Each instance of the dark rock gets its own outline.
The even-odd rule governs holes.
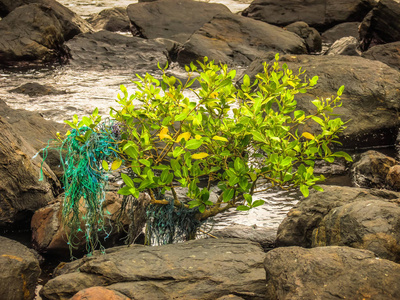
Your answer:
[[[343,101],[342,107],[335,109],[335,113],[340,115],[342,121],[350,121],[345,131],[338,137],[345,147],[369,147],[395,144],[400,121],[397,116],[397,112],[400,108],[400,88],[400,72],[382,63],[354,56],[325,56],[285,55],[280,57],[280,62],[288,65],[289,69],[298,70],[301,66],[308,78],[319,75],[319,81],[315,88],[304,94],[296,94],[297,108],[312,114],[317,110],[311,102],[316,97],[328,98],[336,94],[337,89],[342,85],[345,87],[342,97]],[[258,73],[263,72],[262,62],[266,59],[260,59],[253,62],[246,73],[252,78]],[[310,124],[303,130],[316,131],[316,124]]]
[[[34,299],[35,295],[35,290],[39,277],[41,271],[39,266],[39,262],[27,247],[17,242],[4,237],[0,236],[0,267],[1,271],[0,276],[0,287],[1,299],[8,300],[27,300]]]
[[[369,150],[369,151],[362,153],[359,160],[353,164],[351,171],[354,183],[360,187],[365,187],[382,188],[386,187],[386,178],[390,168],[396,164],[396,160],[377,151]]]
[[[158,0],[160,1],[144,2],[128,5],[127,12],[132,25],[132,31],[133,35],[149,39],[160,38],[165,38],[177,41],[183,43],[189,38],[191,34],[200,28],[217,14],[231,12],[228,8],[221,4],[207,3],[189,0]]]
[[[366,250],[355,249],[347,247],[333,247],[319,247],[311,249],[306,249],[298,247],[277,248],[267,253],[264,264],[267,275],[267,290],[266,299],[275,299],[279,300],[288,299],[294,300],[315,299],[333,300],[338,299],[361,299],[388,300],[400,299],[400,265],[384,259],[376,259],[374,253]]]
[[[34,82],[30,83],[27,83],[9,91],[9,92],[29,95],[31,97],[49,95],[55,95],[66,94],[66,92],[64,91],[60,91],[51,86],[47,85],[42,85],[38,83]]]
[[[62,45],[64,41],[63,30],[61,25],[57,17],[52,9],[38,4],[31,4],[16,8],[0,22],[0,65],[15,66],[19,61],[22,66],[26,60],[34,64],[41,64],[56,61],[61,61],[66,54]]]
[[[362,57],[364,57],[368,59],[377,60],[382,62],[393,68],[394,68],[400,71],[400,41],[398,42],[388,43],[386,44],[373,46],[367,51],[362,53]]]
[[[77,68],[107,68],[132,69],[133,73],[145,70],[145,71],[158,70],[157,65],[158,61],[163,67],[167,61],[166,50],[163,44],[159,42],[151,40],[147,40],[136,37],[129,37],[107,31],[100,31],[100,32],[81,34],[66,43],[66,45],[69,49],[71,56],[70,64]]]
[[[87,20],[92,26],[94,30],[98,31],[102,30],[106,30],[114,32],[120,31],[122,32],[126,32],[130,31],[130,22],[129,18],[127,14],[126,8],[120,7],[116,7],[114,8],[106,9],[95,15],[87,19]]]
[[[269,228],[252,226],[238,225],[232,225],[221,229],[212,230],[211,234],[219,238],[235,238],[244,239],[259,243],[266,252],[274,248],[275,246],[276,232],[276,228]]]
[[[332,45],[335,41],[340,39],[344,37],[348,37],[351,36],[356,38],[359,39],[359,37],[358,28],[360,24],[360,22],[346,22],[337,25],[325,31],[321,34],[322,42],[329,45]]]
[[[319,33],[315,28],[309,27],[307,23],[299,21],[299,22],[292,23],[285,27],[285,29],[296,34],[305,40],[306,45],[308,50],[308,52],[312,53],[315,52],[320,52],[322,49],[322,42],[321,37]]]
[[[63,30],[63,36],[65,40],[69,40],[74,36],[78,34],[92,31],[90,24],[85,21],[72,11],[58,2],[54,0],[0,0],[0,17],[4,17],[10,13],[18,7],[25,5],[32,4],[36,4],[44,6],[50,12],[55,15],[61,26]],[[19,21],[24,20],[26,23],[24,15]],[[39,19],[34,22],[39,22],[40,25]],[[16,23],[17,27],[19,27],[17,21]],[[29,15],[28,11],[24,12]]]
[[[358,40],[354,37],[344,37],[334,42],[327,52],[326,55],[342,55],[355,56],[359,56],[361,55],[361,51],[359,49],[359,44]]]
[[[386,183],[389,187],[391,189],[398,191],[400,191],[400,165],[394,165],[396,166],[392,166],[389,170],[386,177]]]
[[[36,211],[32,218],[31,224],[32,234],[32,240],[34,247],[38,252],[65,257],[69,255],[69,247],[65,228],[62,224],[62,203],[64,195],[60,195],[54,202]],[[130,225],[130,221],[126,211],[122,213],[118,222],[117,219],[118,214],[121,208],[122,200],[121,196],[114,192],[107,192],[102,206],[104,214],[106,232],[99,233],[102,246],[109,247],[114,246],[118,241],[126,236],[126,231]],[[74,240],[77,243],[74,248],[74,255],[80,255],[86,251],[86,240],[83,233]],[[145,218],[135,214],[135,220],[142,217],[142,224],[135,224],[141,228],[137,228],[140,232],[144,226]],[[81,219],[81,226],[85,233],[85,222]],[[81,215],[86,213],[84,208],[81,208]],[[70,234],[69,230],[66,231]]]
[[[49,281],[42,289],[43,296],[50,300],[55,299],[66,298],[84,288],[102,285],[109,289],[117,291],[132,299],[216,299],[228,294],[243,295],[247,299],[263,299],[266,291],[265,282],[265,274],[262,264],[265,254],[258,244],[238,239],[206,239],[153,247],[140,246],[126,247],[120,247],[114,252],[103,255],[89,257],[61,266],[55,274],[62,274]]]
[[[64,132],[65,130],[63,124],[58,123],[44,119],[39,113],[20,109],[15,110],[6,105],[4,101],[0,100],[0,116],[7,120],[7,121],[12,127],[15,132],[26,140],[35,150],[37,152],[41,149],[47,146],[49,140],[54,140],[57,132]],[[55,174],[59,177],[64,173],[60,165],[60,153],[56,150],[49,150],[46,160],[47,164]]]
[[[276,247],[291,246],[311,247],[312,243],[312,234],[314,229],[318,227],[323,218],[333,209],[352,202],[374,200],[388,201],[400,197],[400,193],[384,190],[366,189],[349,187],[331,186],[322,186],[325,192],[312,192],[309,197],[301,201],[292,208],[280,225],[278,229],[276,241]]]
[[[389,43],[393,42],[400,41],[400,2],[397,0],[381,0],[373,10],[366,16],[361,25],[360,30],[361,47],[364,52],[369,48],[377,44]]]
[[[320,31],[325,30],[339,23],[357,21],[361,21],[364,17],[373,7],[375,1],[361,0],[348,0],[344,1],[330,0],[313,0],[309,1],[287,0],[254,0],[251,4],[242,14],[245,16],[279,26],[285,26],[294,22],[301,21],[306,22],[309,26],[314,27]]]
[[[400,208],[398,204],[375,200],[359,202],[353,202],[331,210],[324,218],[317,228],[313,232],[312,247],[323,246],[347,246],[355,248],[369,250],[375,253],[378,257],[390,260],[400,263]]]
[[[303,39],[291,32],[286,31],[278,27],[254,20],[230,13],[217,15],[209,22],[193,34],[180,51],[177,59],[180,64],[188,64],[193,61],[201,59],[206,56],[215,61],[229,64],[247,66],[255,59],[264,55],[267,51],[271,51],[287,53],[308,53]]]
[[[56,177],[47,164],[43,164],[43,181],[40,181],[40,169],[42,160],[39,156],[34,158],[36,151],[22,138],[16,134],[8,122],[2,117],[0,117],[0,130],[2,134],[0,136],[0,228],[6,228],[12,226],[15,230],[19,225],[23,228],[28,228],[31,217],[34,211],[46,205],[53,200],[55,194],[59,188],[59,183]]]
[[[103,287],[93,287],[82,290],[73,296],[70,300],[131,300],[122,294],[116,291],[110,290]]]

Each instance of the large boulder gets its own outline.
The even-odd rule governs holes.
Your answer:
[[[60,24],[62,28],[64,40],[68,40],[80,33],[89,32],[93,30],[88,22],[84,20],[72,11],[58,2],[54,0],[0,0],[0,17],[4,18],[6,16],[18,7],[31,4],[43,5],[48,11],[55,15]],[[23,15],[23,18],[18,21],[20,21],[25,19]],[[16,23],[18,28],[19,23]],[[24,12],[29,15],[27,11]],[[38,23],[38,20],[34,21]]]
[[[388,43],[400,41],[400,0],[380,0],[375,8],[366,16],[361,25],[360,30],[360,35],[362,50],[365,51],[371,46],[378,44]]]
[[[295,34],[278,27],[230,13],[216,15],[212,20],[196,31],[184,45],[182,50],[178,53],[177,61],[181,64],[188,64],[193,61],[200,60],[206,56],[218,62],[234,65],[248,66],[255,59],[262,56],[268,51],[272,51],[284,53],[307,53],[307,48],[302,38]]]
[[[66,43],[71,57],[70,64],[76,68],[81,68],[102,69],[106,68],[123,69],[131,69],[135,72],[157,70],[157,61],[163,67],[167,61],[167,52],[163,43],[152,40],[147,40],[136,37],[129,37],[107,31],[98,31],[100,32],[81,34],[75,37]]]
[[[381,61],[391,67],[400,71],[400,41],[379,45],[374,46],[370,48],[365,52],[362,53],[362,57],[364,57],[368,59]]]
[[[358,299],[391,300],[400,299],[400,265],[384,259],[376,259],[374,253],[366,250],[355,249],[347,247],[337,247],[333,246],[308,249],[297,247],[278,248],[267,253],[264,263],[267,276],[267,290],[266,299],[275,299],[280,300],[289,299],[293,300],[314,299],[334,300],[339,299]]]
[[[70,300],[131,300],[122,294],[116,291],[110,290],[103,287],[93,287],[82,290],[74,295]]]
[[[44,119],[39,113],[20,109],[12,109],[2,100],[0,100],[0,116],[4,118],[12,127],[12,129],[34,148],[34,151],[37,152],[48,145],[48,141],[55,139],[56,133],[65,131],[64,129],[64,125],[56,122]],[[56,150],[49,150],[46,159],[46,163],[59,178],[63,173],[62,167],[60,165],[60,153]]]
[[[265,254],[258,244],[238,239],[204,239],[175,244],[151,247],[143,246],[137,246],[118,248],[113,252],[103,255],[97,255],[60,266],[54,273],[58,276],[48,282],[42,289],[42,295],[48,299],[67,299],[82,289],[94,286],[104,286],[108,289],[115,290],[132,299],[214,299],[231,294],[242,295],[249,299],[263,299],[266,291],[265,280],[265,274],[262,264]]]
[[[124,32],[130,31],[130,22],[129,18],[127,14],[126,8],[120,7],[116,7],[112,8],[103,10],[97,14],[87,19],[87,20],[93,27],[93,29],[97,31],[104,30],[115,32],[119,31]]]
[[[152,2],[143,2],[132,4],[127,7],[127,12],[132,25],[132,32],[134,35],[149,39],[158,38],[165,38],[177,41],[183,43],[189,38],[191,34],[200,28],[217,14],[231,12],[228,8],[221,4],[200,2],[191,0],[161,0]]]
[[[361,187],[385,188],[387,185],[386,179],[390,168],[396,165],[396,160],[382,153],[373,150],[369,150],[361,154],[360,159],[355,162],[352,167],[351,171],[354,183],[358,186]]]
[[[296,21],[303,21],[319,30],[327,29],[339,23],[357,21],[361,21],[364,17],[372,8],[375,4],[373,0],[313,0],[309,1],[291,0],[254,0],[251,4],[242,14],[245,16],[272,24],[281,26],[285,26]]]
[[[0,65],[13,66],[17,64],[24,65],[26,61],[36,64],[41,64],[59,60],[60,61],[66,58],[66,53],[62,45],[64,41],[63,30],[61,25],[57,17],[52,9],[38,4],[32,4],[19,7],[14,10],[3,19],[0,23]]]
[[[306,71],[307,77],[319,76],[318,83],[315,88],[304,94],[299,94],[295,96],[297,100],[297,108],[313,115],[316,111],[316,107],[310,102],[317,97],[329,98],[336,94],[337,90],[341,85],[345,86],[342,97],[343,101],[343,106],[335,109],[334,113],[339,114],[343,121],[350,121],[345,131],[338,136],[345,147],[367,147],[383,145],[394,145],[396,140],[399,125],[398,112],[400,108],[400,72],[380,62],[370,60],[360,57],[340,55],[330,56],[285,55],[280,58],[281,63],[286,63],[290,69],[295,71],[301,68]],[[249,67],[247,73],[254,79],[254,75],[263,71],[262,63],[264,59],[254,61]],[[316,133],[319,124],[313,123],[303,129]]]
[[[42,169],[42,174],[43,180],[40,180],[40,172],[42,161],[40,156],[35,156],[37,151],[15,132],[5,118],[0,117],[0,129],[1,133],[0,138],[0,228],[14,227],[14,229],[19,226],[29,228],[30,219],[33,213],[38,209],[46,205],[54,199],[54,195],[60,187],[58,180],[47,164],[43,164]]]
[[[322,186],[325,192],[312,192],[309,197],[301,201],[297,204],[288,212],[287,217],[283,220],[278,229],[276,241],[276,246],[279,247],[289,246],[312,247],[312,236],[313,232],[319,225],[323,219],[331,210],[349,203],[360,201],[363,203],[370,200],[374,200],[387,201],[400,198],[400,193],[385,190],[369,189],[347,187],[335,186]]]
[[[324,218],[317,228],[313,232],[312,246],[348,246],[350,247],[369,250],[375,253],[378,257],[391,260],[399,264],[400,260],[400,206],[396,203],[391,203],[386,201],[374,200],[370,200],[361,202],[360,201],[347,204],[332,210]]]
[[[34,255],[27,247],[17,242],[4,237],[0,236],[0,287],[1,299],[6,300],[30,300],[35,298],[35,289],[38,283],[39,276],[41,271],[39,266],[39,262]]]
[[[360,22],[346,22],[337,25],[325,31],[321,34],[322,42],[326,44],[331,45],[336,41],[344,37],[348,37],[351,36],[356,38],[359,39],[358,26],[359,28]]]

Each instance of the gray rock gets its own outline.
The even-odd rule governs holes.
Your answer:
[[[254,0],[251,4],[243,13],[244,16],[263,21],[275,25],[284,26],[297,21],[302,21],[319,30],[325,30],[339,23],[357,21],[361,21],[364,17],[372,8],[375,4],[375,1],[357,0],[343,0],[339,1],[335,0],[314,0],[310,1],[286,0]]]
[[[389,43],[393,42],[400,41],[400,24],[398,20],[400,19],[400,0],[381,0],[375,8],[366,16],[361,25],[360,30],[360,35],[362,50],[365,51],[369,48],[377,44]]]
[[[369,150],[369,151],[362,153],[359,160],[354,163],[351,170],[353,181],[358,187],[383,188],[387,186],[386,179],[388,173],[390,168],[396,164],[396,160],[377,151]]]
[[[369,250],[375,253],[378,257],[390,260],[399,263],[400,261],[400,206],[396,203],[374,200],[353,202],[331,210],[324,218],[317,228],[313,232],[312,247],[321,246],[347,246],[355,248]]]
[[[42,160],[40,156],[33,158],[36,152],[28,143],[15,132],[5,118],[0,117],[0,132],[1,130],[0,140],[0,228],[4,228],[12,226],[14,229],[19,226],[29,228],[30,219],[34,211],[46,205],[54,199],[54,194],[61,187],[55,175],[45,163],[43,166],[43,181],[40,181],[40,168]]]
[[[276,233],[276,229],[274,228],[257,227],[241,225],[235,224],[237,225],[233,225],[220,229],[212,230],[211,233],[213,235],[220,238],[235,238],[244,239],[259,243],[266,252],[274,248],[275,246]]]
[[[304,94],[296,94],[297,108],[312,114],[317,110],[311,102],[316,97],[328,98],[336,94],[337,89],[342,85],[345,87],[342,97],[343,101],[342,107],[336,109],[335,113],[340,115],[343,121],[350,121],[343,133],[339,135],[339,139],[347,148],[354,147],[367,147],[383,145],[395,145],[397,133],[400,122],[397,117],[397,112],[400,108],[400,72],[382,63],[354,56],[317,56],[295,55],[285,55],[280,58],[280,63],[286,63],[289,68],[296,71],[301,67],[305,70],[308,78],[319,75],[319,81],[315,88]],[[252,78],[258,73],[263,71],[262,62],[266,59],[260,59],[253,62],[246,73]],[[315,123],[303,129],[314,133],[317,129]]]
[[[106,30],[114,32],[120,31],[122,32],[126,32],[130,31],[130,22],[129,18],[127,14],[126,8],[120,7],[116,7],[112,8],[103,10],[99,13],[87,19],[87,20],[92,26],[94,30],[98,31],[102,30]]]
[[[346,22],[337,25],[325,31],[321,34],[322,42],[331,45],[336,41],[344,37],[348,37],[351,36],[356,38],[359,39],[359,37],[358,28],[360,24],[360,22]]]
[[[221,4],[207,3],[189,0],[158,0],[160,1],[144,2],[128,5],[127,12],[132,25],[132,31],[133,35],[149,39],[160,38],[165,38],[184,43],[190,36],[194,32],[200,28],[209,21],[216,15],[222,13],[231,12],[228,8]]]
[[[400,71],[400,41],[396,42],[379,45],[377,45],[370,48],[365,52],[362,53],[362,57],[364,57],[368,59],[381,61],[391,67]]]
[[[4,17],[17,8],[24,5],[32,4],[43,5],[48,11],[52,11],[60,23],[63,30],[63,35],[65,40],[69,40],[74,36],[80,33],[91,32],[93,30],[88,22],[84,20],[72,11],[58,2],[54,0],[0,0],[0,17]],[[29,11],[25,11],[25,14],[29,15]],[[19,20],[21,24],[21,20],[25,20],[24,16],[23,18]],[[16,24],[18,28],[19,27],[17,22]]]
[[[294,33],[286,31],[281,28],[237,15],[230,13],[217,15],[209,22],[193,34],[187,42],[183,45],[183,49],[179,52],[177,60],[181,64],[188,64],[193,61],[200,60],[205,56],[215,61],[233,65],[247,66],[254,60],[262,56],[268,51],[272,51],[284,53],[307,53],[307,49],[305,45],[304,40]]]
[[[19,300],[23,299],[25,300],[34,299],[35,295],[35,290],[39,277],[41,271],[39,266],[39,262],[27,247],[15,241],[0,236],[0,287],[1,299],[6,300]]]
[[[151,40],[147,40],[136,37],[129,37],[107,31],[98,31],[100,32],[81,34],[66,43],[71,56],[70,64],[77,68],[101,68],[132,69],[133,73],[141,71],[145,71],[158,70],[157,65],[158,61],[163,67],[167,61],[167,52],[163,44],[159,42]]]
[[[308,52],[312,53],[315,52],[320,52],[322,49],[322,42],[321,37],[319,33],[315,28],[309,27],[307,23],[299,21],[299,22],[292,23],[285,27],[285,29],[296,34],[305,40],[305,42],[307,46]]]
[[[115,252],[104,255],[94,256],[86,258],[61,266],[61,272],[56,271],[56,274],[62,274],[49,281],[42,289],[42,294],[48,299],[63,299],[71,296],[80,290],[92,286],[103,286],[121,293],[132,299],[216,299],[228,294],[242,295],[247,299],[263,299],[266,291],[265,282],[265,274],[262,264],[265,254],[258,244],[238,239],[206,239],[154,247],[139,246],[118,248]]]
[[[361,299],[388,300],[400,299],[400,265],[384,259],[376,259],[374,253],[366,250],[355,249],[347,247],[333,247],[319,247],[311,249],[306,249],[298,247],[277,248],[267,253],[264,264],[267,275],[267,290],[266,299],[275,299],[280,300],[289,299],[293,300],[316,299],[332,300],[339,299]]]
[[[359,56],[361,55],[361,51],[359,49],[359,43],[356,37],[344,37],[333,43],[333,44],[329,49],[326,54],[327,55],[342,55],[355,56]]]
[[[283,220],[278,229],[276,241],[276,247],[292,246],[311,247],[312,243],[312,234],[314,229],[318,227],[323,218],[333,209],[352,202],[361,201],[363,202],[371,200],[376,200],[387,201],[400,198],[400,193],[385,190],[367,189],[349,187],[333,186],[322,186],[325,192],[312,192],[309,197],[301,201],[297,204],[288,212],[287,217]]]

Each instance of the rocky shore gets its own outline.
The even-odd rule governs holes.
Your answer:
[[[83,240],[74,254],[82,258],[69,263],[62,263],[54,270],[52,279],[45,283],[39,295],[43,299],[364,299],[400,299],[400,164],[397,160],[371,148],[398,145],[400,94],[400,0],[303,1],[289,0],[255,0],[241,13],[232,13],[229,8],[221,4],[184,0],[141,1],[122,8],[107,9],[85,20],[55,0],[0,0],[0,68],[18,72],[28,67],[71,66],[77,70],[94,69],[130,70],[134,73],[147,72],[158,73],[157,63],[183,66],[204,57],[241,69],[252,78],[259,72],[263,61],[272,61],[276,53],[280,53],[280,60],[294,70],[304,67],[309,77],[319,76],[319,82],[316,88],[298,96],[298,108],[308,112],[313,110],[310,99],[333,96],[339,86],[344,85],[343,105],[337,112],[349,125],[340,140],[346,150],[364,149],[352,165],[339,162],[337,169],[320,167],[320,171],[328,175],[348,172],[352,182],[349,186],[324,185],[324,192],[313,192],[290,210],[278,229],[234,226],[212,232],[212,237],[176,244],[150,247],[141,245],[117,246],[127,229],[134,226],[139,234],[145,223],[140,219],[132,226],[130,214],[122,216],[122,226],[117,226],[114,213],[122,206],[122,198],[117,194],[118,178],[111,182],[102,210],[108,213],[109,234],[106,254],[98,253],[84,258],[85,244]],[[7,300],[35,299],[43,257],[53,256],[62,261],[69,260],[69,251],[61,221],[62,190],[59,152],[50,151],[44,165],[38,152],[60,131],[66,130],[61,124],[46,120],[38,113],[12,109],[6,103],[7,99],[0,99],[0,235],[10,231],[24,230],[32,232],[32,250],[6,237],[0,236],[1,298]],[[33,97],[54,96],[65,93],[53,87],[33,83],[16,88],[12,93],[24,93]]]

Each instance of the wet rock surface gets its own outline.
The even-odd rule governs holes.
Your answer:
[[[0,287],[1,299],[8,300],[27,300],[34,299],[35,295],[35,290],[39,277],[41,271],[39,266],[39,262],[31,251],[25,246],[17,242],[4,237],[0,236]]]
[[[355,249],[347,247],[333,247],[320,247],[309,249],[294,247],[277,248],[267,253],[264,264],[267,275],[267,288],[266,299],[291,299],[295,300],[310,299],[324,299],[328,300],[339,299],[364,299],[391,300],[400,299],[400,265],[384,259],[376,259],[374,253],[366,250]]]
[[[303,39],[291,32],[286,31],[278,27],[254,20],[233,14],[219,14],[192,35],[188,41],[183,45],[183,49],[178,54],[177,61],[182,65],[198,60],[206,56],[216,61],[232,65],[248,66],[253,61],[259,57],[264,55],[266,51],[271,51],[287,53],[307,53],[307,49]]]
[[[324,192],[312,192],[309,197],[301,201],[290,210],[286,217],[280,225],[278,229],[276,241],[276,247],[297,246],[308,248],[312,246],[312,236],[313,232],[319,225],[325,216],[332,210],[346,204],[360,201],[364,203],[371,200],[380,201],[390,201],[394,199],[400,198],[400,193],[386,190],[368,189],[350,187],[332,186],[323,186]]]
[[[317,87],[304,94],[298,94],[297,107],[310,113],[315,113],[315,106],[310,102],[317,97],[332,97],[341,85],[345,86],[342,97],[343,101],[342,107],[336,109],[336,113],[340,114],[342,121],[350,120],[344,133],[339,139],[347,148],[356,147],[369,147],[381,145],[393,145],[396,139],[399,122],[397,114],[400,104],[398,100],[400,96],[400,72],[382,63],[365,59],[361,57],[339,55],[328,56],[286,55],[281,57],[280,61],[287,64],[290,69],[297,70],[301,67],[305,69],[308,77],[319,76]],[[253,77],[262,70],[262,62],[266,59],[254,60],[246,73]],[[316,131],[312,124],[306,130]]]
[[[387,186],[386,178],[390,168],[396,165],[396,160],[382,153],[373,150],[369,150],[361,154],[359,160],[354,163],[351,169],[352,176],[354,182],[356,186],[362,187],[383,188]]]
[[[127,14],[126,8],[120,7],[114,7],[116,8],[106,9],[95,15],[87,19],[87,20],[92,26],[95,31],[108,30],[108,31],[117,32],[117,31],[126,32],[130,31],[130,22],[129,18]]]
[[[100,32],[81,34],[66,43],[71,57],[70,64],[77,68],[81,68],[102,69],[106,68],[132,69],[133,73],[142,71],[158,70],[157,65],[157,61],[163,66],[167,63],[166,49],[162,43],[151,40],[147,40],[136,37],[129,37],[107,31],[98,31]]]
[[[362,53],[362,56],[368,59],[377,60],[382,62],[386,64],[391,67],[400,71],[400,41],[396,42],[379,45],[377,45],[370,48],[365,52]]]
[[[40,169],[42,160],[39,156],[33,159],[36,152],[27,142],[14,131],[9,123],[2,117],[0,117],[0,129],[1,129],[0,144],[0,228],[7,228],[12,227],[16,228],[21,227],[27,228],[31,215],[38,209],[46,205],[54,199],[54,195],[60,187],[58,180],[47,164],[43,164],[43,180],[40,182]]]
[[[375,253],[378,257],[400,263],[400,206],[396,203],[376,200],[362,201],[353,202],[331,210],[324,218],[317,228],[313,232],[313,236],[312,247],[321,246],[348,246],[354,248],[370,250]]]
[[[108,254],[86,258],[61,266],[57,272],[58,276],[51,280],[43,287],[42,294],[49,299],[62,299],[74,294],[84,288],[101,285],[121,293],[130,298],[137,299],[214,299],[230,294],[243,295],[248,299],[263,299],[266,291],[265,282],[265,273],[262,264],[265,254],[258,244],[238,239],[205,239],[170,245],[151,247],[141,246],[121,247]]]
[[[160,0],[162,1],[144,2],[128,5],[127,12],[132,25],[132,31],[133,35],[149,39],[158,38],[166,38],[183,43],[197,30],[212,19],[216,14],[231,12],[228,8],[222,4],[206,3],[189,0]]]
[[[315,0],[304,2],[305,1],[289,0],[278,1],[274,0],[254,0],[251,4],[243,13],[242,15],[276,25],[284,26],[297,21],[301,21],[305,22],[310,26],[317,28],[319,30],[327,29],[339,23],[357,21],[361,21],[364,17],[373,7],[375,1],[353,0],[340,1],[328,0]]]

